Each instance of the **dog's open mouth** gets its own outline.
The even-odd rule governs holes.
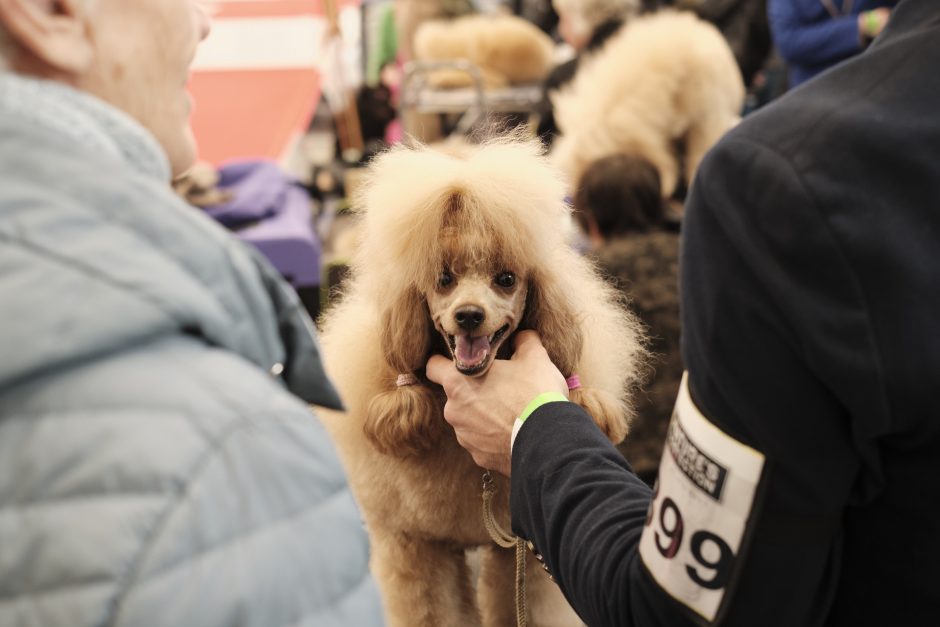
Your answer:
[[[465,335],[456,335],[445,334],[450,349],[457,369],[463,374],[469,376],[475,376],[484,373],[495,355],[500,343],[511,327],[507,323],[490,336],[483,336],[473,337],[469,334]]]

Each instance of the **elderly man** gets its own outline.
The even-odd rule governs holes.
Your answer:
[[[321,368],[312,327],[296,299],[270,266],[171,193],[169,179],[187,168],[195,155],[185,85],[196,46],[209,33],[208,19],[194,0],[0,0],[0,505],[0,625],[257,625],[380,625],[380,601],[367,569],[368,543],[332,445],[302,400],[335,408],[340,402]]]

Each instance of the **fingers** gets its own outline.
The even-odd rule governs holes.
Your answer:
[[[428,379],[443,386],[444,381],[448,374],[454,371],[453,361],[440,355],[433,355],[429,360],[426,367],[426,375]]]
[[[443,415],[446,422],[450,424],[455,427],[458,426],[459,420],[459,415],[455,414],[453,407],[453,403],[447,401],[444,406]],[[460,435],[458,432],[458,442],[460,442]]]
[[[514,337],[514,348],[513,359],[520,358],[530,355],[539,351],[546,352],[537,332],[532,330],[525,330],[517,333]]]

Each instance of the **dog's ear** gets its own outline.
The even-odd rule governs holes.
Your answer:
[[[414,288],[408,288],[382,312],[381,344],[385,360],[392,369],[401,374],[412,373],[423,368],[426,362],[431,342],[428,312],[424,297]]]
[[[444,431],[444,421],[441,417],[443,403],[426,383],[419,383],[395,388],[376,394],[369,404],[363,430],[370,442],[382,453],[397,457],[408,457],[434,448]]]
[[[536,330],[551,360],[566,377],[577,373],[583,347],[582,322],[562,285],[544,277],[533,277],[529,285],[524,327]],[[606,391],[593,387],[588,386],[569,391],[570,400],[581,406],[591,415],[595,422],[612,442],[618,443],[624,439],[628,430],[627,412],[622,402]]]
[[[545,276],[532,276],[529,281],[526,308],[522,328],[536,330],[551,360],[566,377],[575,374],[582,350],[583,338],[581,328],[575,312],[562,286],[557,282]]]
[[[406,291],[382,313],[381,343],[385,358],[393,374],[389,381],[389,388],[373,397],[369,405],[363,428],[365,435],[380,452],[398,457],[406,457],[433,448],[443,431],[442,408],[443,402],[427,384],[420,380],[416,383],[399,387],[394,382],[398,374],[412,374],[425,368],[431,341],[429,319],[424,299],[415,289]]]

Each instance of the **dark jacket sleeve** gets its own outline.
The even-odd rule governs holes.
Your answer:
[[[693,398],[705,418],[735,440],[762,453],[767,461],[746,531],[747,541],[736,555],[722,613],[724,625],[815,625],[824,621],[840,578],[842,536],[841,521],[861,464],[848,424],[853,414],[861,416],[878,404],[877,362],[872,359],[872,345],[857,283],[798,172],[781,155],[747,140],[726,139],[706,160],[698,174],[687,211],[682,258],[683,351]],[[568,404],[547,404],[534,413],[519,432],[513,449],[512,510],[515,531],[533,541],[573,606],[589,625],[682,625],[689,619],[682,602],[667,595],[653,580],[637,552],[650,495],[580,409]]]
[[[511,502],[514,531],[534,544],[572,606],[588,625],[659,625],[680,626],[688,623],[666,597],[643,572],[637,548],[644,525],[651,491],[631,470],[622,456],[601,433],[583,409],[572,403],[550,403],[539,408],[529,417],[518,435],[513,448]]]

